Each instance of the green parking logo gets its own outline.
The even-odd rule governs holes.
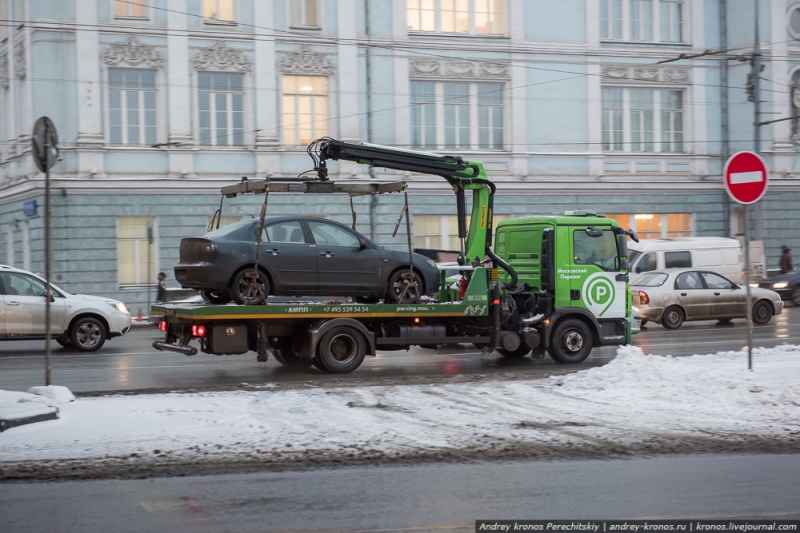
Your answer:
[[[585,296],[586,302],[594,313],[597,309],[601,309],[597,316],[603,316],[615,299],[615,288],[613,283],[608,279],[604,277],[597,277],[589,282],[586,288],[586,292]]]

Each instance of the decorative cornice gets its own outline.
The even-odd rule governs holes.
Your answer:
[[[410,75],[417,78],[422,77],[474,78],[483,78],[508,79],[509,75],[508,71],[509,65],[504,62],[492,62],[470,61],[457,60],[453,61],[444,60],[440,61],[432,60],[418,60],[410,62]]]
[[[690,68],[674,67],[642,66],[610,65],[602,65],[602,80],[606,82],[631,84],[630,83],[642,84],[646,83],[669,84],[678,84],[685,85],[690,83]]]
[[[25,50],[24,46],[21,42],[16,48],[14,58],[14,74],[17,79],[22,79],[26,77],[26,73]]]
[[[298,51],[284,54],[279,64],[279,68],[282,73],[292,75],[319,75],[330,76],[335,73],[335,67],[332,63],[328,55],[315,52],[311,49],[309,45],[302,45]]]
[[[230,70],[238,72],[250,72],[252,69],[252,64],[245,51],[234,49],[228,46],[223,42],[219,42],[211,47],[198,49],[192,61],[192,66],[197,70]]]
[[[133,66],[139,66],[144,65],[154,68],[159,69],[164,67],[164,61],[157,47],[153,45],[147,45],[139,42],[135,36],[131,36],[125,42],[108,45],[105,51],[101,57],[104,63],[111,66],[122,64]]]

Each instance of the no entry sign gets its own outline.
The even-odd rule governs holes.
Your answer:
[[[732,199],[742,204],[751,204],[761,199],[767,190],[769,178],[766,166],[760,156],[753,152],[743,151],[731,156],[726,163],[724,171],[724,180],[726,189]]]

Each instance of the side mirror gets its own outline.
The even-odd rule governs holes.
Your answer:
[[[620,264],[620,269],[623,270],[629,270],[630,267],[629,262],[627,259],[623,259]]]
[[[638,237],[635,231],[629,229],[627,233],[627,235],[629,235],[634,242],[638,243],[640,242]]]
[[[602,237],[603,235],[603,231],[599,230],[592,226],[589,226],[586,230],[586,234],[591,237]]]
[[[359,237],[359,245],[361,250],[368,248],[366,240],[363,238]]]

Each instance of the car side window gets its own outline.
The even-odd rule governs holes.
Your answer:
[[[665,252],[665,268],[692,268],[691,253],[688,251],[679,251],[677,252]]]
[[[44,297],[46,293],[45,284],[34,277],[19,273],[13,272],[10,272],[0,275],[5,293],[7,295],[36,296]]]
[[[656,253],[647,253],[642,256],[638,263],[636,267],[636,273],[648,272],[656,269]]]
[[[269,242],[282,243],[306,243],[306,241],[302,227],[301,222],[293,220],[274,223],[265,228],[266,238]]]
[[[709,289],[732,289],[733,285],[731,281],[717,274],[706,272],[702,273],[704,279]]]
[[[675,288],[681,290],[704,289],[703,285],[697,272],[686,272],[679,275],[676,279],[675,284]]]
[[[311,232],[317,245],[340,246],[354,248],[360,248],[360,243],[358,237],[354,234],[337,226],[325,222],[309,221]]]

